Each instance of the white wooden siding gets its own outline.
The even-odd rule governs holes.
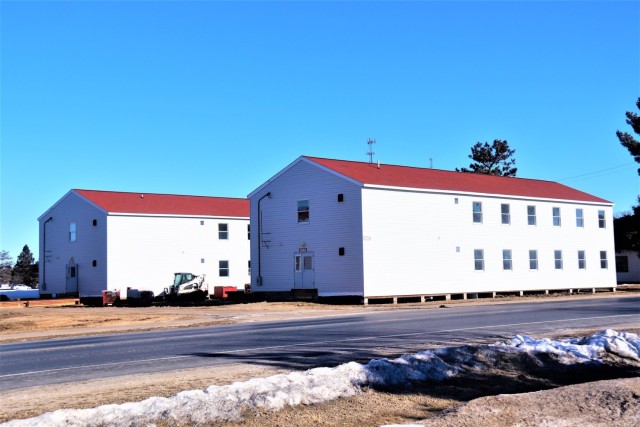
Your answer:
[[[372,189],[365,188],[362,192],[365,296],[429,294],[593,287],[615,287],[615,275],[611,207],[607,206],[562,202],[555,202],[419,192]],[[474,271],[474,249],[484,250],[484,271]],[[482,203],[483,223],[473,223],[472,204],[475,200]],[[502,249],[512,250],[512,271],[504,271],[502,267]],[[501,203],[510,204],[511,225],[501,224]],[[537,225],[532,227],[527,224],[527,205],[536,205]],[[532,248],[538,251],[538,271],[529,271],[529,252]],[[563,270],[554,270],[554,250],[563,250]],[[553,206],[561,208],[561,227],[553,227],[552,210]],[[578,250],[586,250],[587,266],[586,270],[578,270]],[[575,211],[577,207],[584,210],[584,228],[576,228]],[[607,228],[598,228],[598,209],[606,212]],[[609,269],[601,269],[599,253],[607,250]]]
[[[247,234],[248,219],[199,217],[127,216],[111,215],[108,219],[109,223],[108,252],[109,261],[108,274],[108,289],[122,289],[128,287],[151,290],[157,295],[172,284],[174,272],[190,272],[196,274],[205,274],[212,293],[214,286],[236,286],[241,290],[250,280],[248,268],[249,254],[249,242]],[[219,263],[222,259],[229,261],[229,277],[219,277]],[[228,224],[228,240],[219,240],[218,227],[220,223]]]
[[[302,160],[295,164],[251,195],[251,230],[252,290],[261,292],[288,291],[294,288],[294,254],[304,245],[309,253],[313,253],[315,262],[315,285],[320,296],[337,295],[362,295],[362,241],[360,187],[329,172],[323,170]],[[271,198],[265,198],[261,201],[263,246],[260,250],[262,285],[257,285],[258,269],[258,199],[270,191]],[[299,200],[309,200],[310,223],[297,223],[297,204]],[[338,193],[344,194],[344,202],[337,202]],[[345,247],[345,256],[339,256],[339,247]]]
[[[39,273],[40,293],[45,295],[66,293],[66,267],[72,258],[76,263],[78,271],[78,292],[80,297],[100,294],[102,289],[106,289],[106,229],[107,225],[105,212],[97,208],[75,193],[71,192],[66,195],[39,219],[40,238],[39,253],[40,266]],[[75,242],[69,242],[69,223],[76,223],[77,237]],[[54,218],[46,224],[46,254],[43,246],[45,222],[49,217]],[[96,220],[96,226],[93,226],[93,220]],[[95,259],[96,267],[92,266]],[[46,274],[46,280],[42,275]]]

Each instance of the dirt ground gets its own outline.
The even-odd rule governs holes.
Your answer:
[[[640,379],[638,370],[609,370],[565,373],[511,370],[506,361],[484,373],[482,378],[463,378],[443,383],[425,384],[410,390],[366,390],[360,395],[319,405],[300,406],[276,412],[260,411],[246,413],[242,421],[225,423],[229,426],[374,426],[409,423],[432,426],[529,426],[550,425],[573,426],[640,426]],[[0,306],[0,343],[59,337],[261,321],[348,314],[384,310],[398,310],[415,308],[438,309],[442,303],[360,306],[339,306],[298,302],[260,303],[206,307],[94,308],[77,306],[14,308]],[[0,421],[31,417],[61,408],[88,408],[110,403],[137,401],[153,396],[170,397],[183,390],[198,389],[282,373],[278,368],[247,364],[237,364],[221,368],[191,369],[158,374],[149,374],[37,387],[1,392]],[[508,298],[495,300],[447,301],[447,305],[546,301],[563,296]],[[597,331],[570,331],[564,330],[549,338],[586,335]],[[640,318],[632,324],[620,325],[619,329],[640,334]],[[640,292],[639,285],[626,292],[598,296],[617,296]],[[568,298],[589,298],[582,295],[575,295]]]

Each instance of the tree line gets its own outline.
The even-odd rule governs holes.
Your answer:
[[[33,255],[26,243],[18,256],[14,265],[12,262],[13,258],[10,256],[9,251],[4,250],[0,250],[0,284],[23,284],[37,289],[38,285],[39,263],[35,260]]]

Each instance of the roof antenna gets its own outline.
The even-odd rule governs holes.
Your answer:
[[[433,159],[431,156],[429,159],[429,166],[430,164],[429,168],[432,169],[433,169]]]
[[[377,168],[380,169],[380,159],[378,159],[377,162]]]
[[[373,162],[373,156],[375,153],[373,150],[373,144],[377,143],[376,142],[375,139],[368,138],[367,143],[369,145],[369,149],[367,153],[366,153],[369,157],[369,163],[372,164]]]

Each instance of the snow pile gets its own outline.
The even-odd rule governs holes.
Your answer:
[[[546,353],[555,355],[561,363],[567,364],[589,362],[596,362],[614,356],[624,359],[640,361],[640,341],[637,334],[618,332],[608,329],[588,337],[574,338],[558,341],[547,339],[536,340],[528,337],[519,335],[513,338],[509,344],[496,344],[496,346],[509,346],[518,350],[531,353]]]
[[[466,369],[480,369],[498,358],[502,352],[525,353],[535,356],[550,354],[563,364],[599,363],[612,357],[639,364],[640,360],[640,338],[635,334],[607,330],[588,337],[555,341],[547,339],[536,340],[525,336],[516,336],[510,342],[478,347],[464,346],[423,351],[413,355],[404,355],[396,359],[375,359],[364,365],[354,362],[347,363],[333,368],[317,368],[302,372],[295,372],[221,386],[212,386],[204,390],[194,390],[182,392],[171,398],[153,397],[140,402],[134,402],[117,405],[106,405],[91,409],[63,409],[25,420],[14,420],[2,425],[7,427],[30,426],[148,426],[160,422],[167,424],[209,425],[215,422],[240,419],[243,411],[257,409],[279,410],[287,406],[319,403],[360,393],[363,387],[398,387],[407,384],[441,380],[455,376]]]

